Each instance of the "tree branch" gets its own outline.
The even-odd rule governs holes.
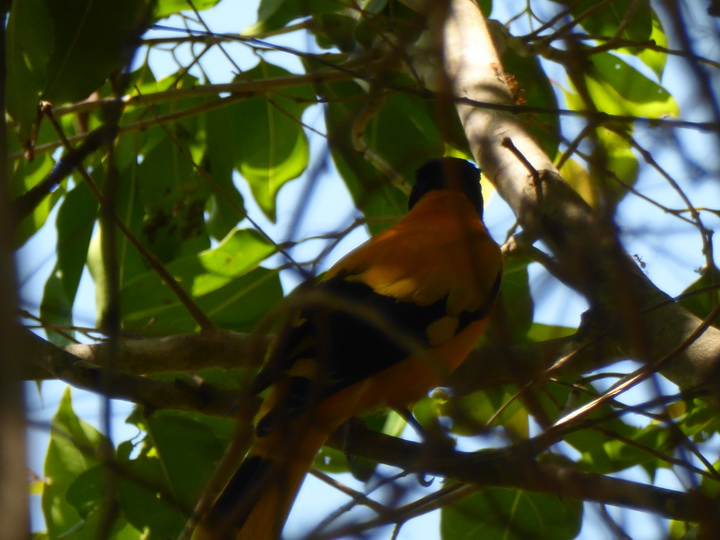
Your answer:
[[[38,370],[77,387],[98,393],[110,398],[133,402],[151,409],[174,409],[194,411],[217,416],[237,415],[250,419],[260,399],[244,393],[242,399],[237,391],[226,390],[200,381],[177,378],[171,381],[153,379],[120,371],[126,368],[137,373],[146,372],[148,364],[143,365],[143,361],[163,359],[165,353],[171,358],[177,357],[185,364],[195,353],[202,359],[204,353],[211,358],[216,354],[226,359],[234,357],[226,352],[237,343],[238,339],[220,339],[216,336],[205,336],[201,339],[193,339],[193,335],[151,340],[139,340],[131,342],[120,342],[117,347],[118,355],[115,369],[100,368],[105,357],[110,351],[110,344],[88,345],[72,345],[62,350],[32,334],[24,335],[23,349],[31,353]],[[183,371],[166,363],[160,371]],[[202,343],[208,344],[207,349],[203,349]],[[241,348],[250,346],[244,342]],[[77,356],[68,351],[76,351]]]
[[[693,493],[684,493],[578,471],[570,468],[535,463],[530,454],[536,446],[529,444],[506,449],[468,453],[436,449],[428,450],[428,445],[408,442],[374,432],[355,422],[340,429],[328,444],[334,448],[409,471],[437,475],[472,484],[521,489],[633,508],[659,514],[673,519],[695,521],[707,516],[711,501]],[[226,391],[204,383],[191,383],[183,380],[161,381],[114,371],[107,371],[100,377],[101,368],[93,363],[101,361],[107,350],[106,344],[68,346],[78,357],[33,335],[26,337],[25,349],[42,357],[42,367],[56,377],[90,390],[111,389],[110,397],[132,401],[152,409],[169,408],[198,411],[207,414],[225,416],[231,414],[250,419],[260,400],[251,396],[239,399],[237,392]],[[117,365],[143,372],[150,366],[175,371],[179,364],[191,369],[227,363],[229,358],[238,358],[243,367],[255,367],[256,362],[241,359],[257,357],[246,352],[257,346],[256,337],[228,332],[214,332],[207,335],[195,334],[157,339],[127,341],[120,344]],[[490,348],[476,350],[463,369],[484,373],[468,384],[468,374],[459,372],[452,382],[461,393],[493,385],[487,382],[495,377],[495,385],[511,381],[512,376],[502,369],[492,369],[500,364]],[[512,349],[516,358],[536,359],[546,370],[556,363],[558,352],[577,348],[572,337]],[[570,366],[585,371],[585,366],[568,362],[554,369],[565,370]],[[157,365],[155,359],[173,359]],[[268,339],[259,341],[261,346],[267,346]],[[236,357],[237,351],[246,351]]]
[[[701,324],[700,320],[673,302],[652,284],[625,253],[612,221],[596,214],[558,174],[551,160],[527,132],[517,116],[505,111],[487,109],[459,102],[457,109],[473,152],[481,168],[513,210],[519,222],[532,237],[542,239],[551,249],[558,263],[565,271],[559,279],[585,296],[607,321],[618,322],[611,326],[611,338],[619,354],[649,363],[678,348]],[[430,18],[441,43],[444,72],[438,75],[441,86],[444,79],[453,96],[484,102],[507,104],[512,102],[504,73],[484,18],[476,3],[471,0],[450,0],[447,16],[437,12]],[[710,327],[662,369],[661,373],[684,389],[708,384],[716,398],[720,393],[720,330]],[[537,185],[523,162],[500,143],[508,138],[532,167],[540,172],[541,182]]]
[[[714,515],[715,502],[699,493],[676,491],[592,473],[578,471],[571,467],[538,463],[529,455],[519,453],[515,448],[486,450],[472,453],[443,450],[435,447],[430,452],[427,445],[403,440],[378,433],[355,423],[336,432],[329,442],[329,446],[382,463],[398,467],[406,471],[437,475],[458,481],[484,486],[494,486],[519,489],[550,494],[560,497],[573,497],[584,500],[641,510],[676,520],[697,522]]]
[[[6,24],[10,6],[10,0],[0,0],[0,13],[3,23],[0,29],[0,109],[2,113],[0,120],[0,282],[2,286],[0,293],[0,361],[2,365],[2,374],[0,378],[0,521],[3,531],[3,536],[11,540],[27,538],[29,533],[29,518],[27,488],[27,466],[25,440],[26,434],[24,389],[21,378],[21,350],[14,321],[17,310],[17,281],[13,253],[16,233],[10,197],[10,171],[7,158],[6,92],[7,72],[6,60],[7,28]]]
[[[113,364],[117,377],[126,376],[130,377],[116,398],[142,403],[157,408],[177,408],[224,415],[227,411],[225,398],[217,398],[217,406],[206,403],[206,398],[192,397],[179,393],[176,398],[168,396],[166,391],[158,392],[153,402],[148,402],[148,394],[144,389],[134,396],[134,384],[144,385],[148,379],[135,376],[171,372],[194,372],[207,368],[252,369],[259,367],[272,340],[271,336],[215,330],[214,331],[157,338],[120,341],[114,350]],[[622,358],[609,351],[603,337],[582,331],[575,335],[539,343],[508,346],[488,345],[474,349],[468,358],[446,384],[457,394],[467,394],[480,390],[510,384],[521,385],[550,376],[579,375],[599,366],[599,358],[607,365]],[[34,334],[26,332],[23,350],[30,361],[24,363],[23,379],[28,380],[61,379],[69,384],[104,394],[102,387],[93,384],[110,351],[110,345],[106,343],[88,344],[74,344],[61,349]],[[193,403],[200,403],[204,410],[193,409]],[[156,397],[162,394],[167,396],[161,400]],[[118,392],[120,387],[112,386]]]

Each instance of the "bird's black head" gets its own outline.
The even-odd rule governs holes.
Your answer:
[[[408,205],[410,210],[426,194],[433,190],[440,189],[449,189],[459,191],[465,194],[470,201],[475,207],[480,217],[483,218],[483,202],[480,184],[480,172],[474,165],[462,159],[446,157],[428,161],[416,170],[415,183],[410,194]]]

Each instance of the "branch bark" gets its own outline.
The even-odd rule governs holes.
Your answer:
[[[252,369],[258,368],[273,337],[214,330],[209,332],[171,336],[161,338],[120,341],[113,349],[113,395],[107,397],[131,401],[153,408],[172,408],[224,415],[235,398],[224,391],[209,384],[185,385],[176,382],[170,389],[166,381],[151,380],[140,376],[168,372],[195,372],[207,368]],[[610,351],[602,336],[583,336],[574,335],[539,343],[498,347],[493,345],[476,348],[448,382],[454,393],[460,395],[508,384],[522,384],[550,375],[579,375],[598,366],[599,359],[608,364],[621,359]],[[109,343],[74,344],[61,349],[34,334],[26,332],[23,339],[24,363],[23,380],[59,379],[74,386],[104,394],[107,390],[99,385],[99,370],[112,350]]]
[[[15,320],[17,309],[17,282],[13,254],[16,235],[9,190],[9,170],[7,158],[6,89],[6,22],[10,7],[10,1],[0,0],[0,12],[3,22],[0,32],[0,108],[3,112],[0,121],[0,282],[2,286],[0,293],[0,361],[2,365],[2,374],[0,378],[0,519],[4,537],[11,540],[27,538],[29,533],[29,514],[26,494],[27,490],[26,466],[24,389],[21,377],[21,356]]]
[[[92,391],[110,398],[133,402],[146,407],[150,411],[156,409],[173,409],[194,411],[217,416],[236,416],[247,419],[252,418],[260,399],[247,393],[242,394],[214,386],[197,379],[178,377],[170,381],[149,378],[139,375],[151,371],[156,372],[193,370],[225,364],[235,357],[230,350],[247,350],[254,341],[243,335],[212,331],[210,335],[198,334],[148,340],[137,340],[116,344],[72,345],[63,350],[32,334],[26,334],[22,342],[24,353],[32,355],[35,366],[34,374],[61,380],[76,387]],[[113,369],[101,367],[107,355],[116,352]],[[190,368],[188,363],[196,355],[210,363]],[[240,358],[253,358],[252,354],[244,354]]]
[[[714,515],[714,502],[699,493],[675,491],[593,473],[581,472],[572,467],[537,463],[528,455],[520,453],[513,449],[487,450],[471,453],[436,448],[430,452],[427,445],[403,440],[374,432],[356,423],[346,429],[339,430],[328,443],[332,447],[382,463],[399,467],[406,471],[435,475],[481,486],[496,486],[552,494],[562,498],[567,497],[641,510],[676,520],[697,522]]]
[[[465,100],[458,103],[457,108],[473,153],[484,172],[510,206],[526,233],[533,239],[540,239],[550,248],[563,274],[557,277],[587,298],[600,317],[609,322],[608,328],[618,354],[651,364],[682,345],[703,322],[676,304],[645,276],[625,253],[612,220],[594,212],[559,175],[551,160],[525,129],[519,117],[506,111],[483,108]],[[511,94],[485,19],[474,0],[450,0],[447,14],[437,10],[430,18],[441,45],[444,73],[438,75],[438,81],[446,80],[453,99],[466,98],[475,102],[512,104]],[[708,385],[716,399],[720,396],[720,331],[711,326],[671,360],[660,367],[660,372],[684,390]],[[535,171],[529,171],[526,165],[502,143],[509,139]]]

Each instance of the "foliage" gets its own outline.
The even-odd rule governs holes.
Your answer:
[[[96,334],[135,340],[218,329],[267,333],[282,306],[283,278],[309,278],[328,265],[324,258],[352,229],[338,226],[320,238],[307,226],[313,194],[327,181],[341,183],[365,229],[374,234],[406,210],[407,179],[429,156],[472,156],[452,102],[430,91],[422,73],[411,69],[425,53],[427,18],[398,0],[260,0],[252,25],[212,36],[214,14],[233,2],[168,0],[119,2],[13,1],[7,25],[7,113],[9,117],[10,192],[16,202],[39,188],[48,192],[17,225],[16,245],[29,250],[50,227],[56,231],[56,257],[41,294],[26,292],[22,302],[57,347],[86,338],[78,314],[80,280],[86,267],[92,273],[98,317]],[[711,230],[720,215],[706,180],[718,169],[717,151],[699,166],[697,148],[718,139],[679,129],[694,127],[665,79],[671,54],[698,68],[687,82],[694,96],[704,96],[699,71],[709,70],[717,83],[717,63],[667,41],[669,14],[642,0],[627,11],[623,2],[535,1],[479,4],[486,15],[502,20],[495,35],[519,116],[578,194],[612,225],[654,279],[662,279],[663,265],[677,268],[667,292],[687,291],[680,304],[699,318],[717,317],[719,275],[712,254]],[[177,537],[235,431],[235,419],[141,405],[127,421],[139,429],[137,438],[114,443],[75,415],[69,392],[62,399],[52,423],[43,476],[42,509],[47,531],[38,537],[94,538],[100,530],[117,539]],[[576,269],[558,268],[542,246],[509,253],[495,325],[482,344],[503,362],[538,377],[479,381],[473,391],[438,390],[416,406],[416,417],[429,433],[441,427],[450,444],[474,453],[488,446],[519,447],[549,432],[564,415],[594,401],[625,374],[602,355],[582,367],[548,375],[515,362],[512,346],[538,348],[608,323],[590,310],[583,322],[545,315],[578,298],[556,281]],[[635,482],[659,488],[672,471],[713,498],[718,493],[716,410],[691,388],[674,389],[656,372],[641,387],[602,403],[538,452],[538,461],[593,475],[631,474]],[[519,486],[500,481],[462,498],[432,499],[437,489],[394,484],[441,513],[441,538],[574,538],[583,526],[605,527],[615,535],[622,527],[602,506],[603,523],[589,524],[579,497],[563,497],[562,486]],[[253,370],[215,370],[147,375],[171,385],[207,384],[242,395]],[[315,466],[331,475],[351,471],[370,489],[386,474],[372,462],[327,447]],[[95,145],[67,176],[46,182],[89,134],[118,124],[118,135]],[[516,231],[500,201],[491,198],[488,222],[496,239]],[[377,413],[367,420],[375,430],[398,437],[406,424],[393,413]],[[662,522],[668,537],[699,526],[697,518]],[[662,253],[669,227],[693,245],[681,255],[675,242]],[[668,519],[678,517],[646,501],[631,500],[624,503]],[[420,504],[391,511],[398,528],[415,515]],[[175,71],[158,79],[158,56]],[[628,303],[627,327],[639,316]],[[322,212],[332,210],[336,201],[322,200]],[[155,24],[175,28],[160,34]],[[692,490],[671,486],[689,497]],[[38,113],[38,101],[51,102]]]

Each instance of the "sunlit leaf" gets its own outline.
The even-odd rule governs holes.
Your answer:
[[[29,162],[23,159],[17,162],[10,180],[11,197],[16,198],[26,193],[41,182],[50,172],[54,165],[54,161],[48,154]],[[45,223],[50,212],[65,193],[65,186],[60,186],[51,193],[42,198],[38,205],[17,226],[17,246],[22,245],[36,233]]]
[[[240,102],[224,111],[235,116],[238,146],[233,149],[236,167],[249,185],[256,201],[265,214],[274,221],[276,213],[275,201],[278,191],[288,181],[298,177],[306,169],[309,159],[309,144],[301,122],[302,113],[315,97],[308,87],[297,87],[286,89],[270,96],[259,96]],[[244,77],[252,80],[289,75],[288,71],[262,61],[258,66],[245,73]]]
[[[652,81],[618,57],[608,53],[593,54],[588,59],[588,69],[585,73],[587,89],[597,108],[608,114],[627,115],[640,117],[659,118],[679,115],[679,108],[673,97],[663,87]],[[566,92],[566,98],[571,108],[584,110],[585,106],[577,94]]]
[[[649,38],[651,31],[650,19],[652,12],[649,0],[640,0],[632,3],[629,10],[627,4],[615,2],[598,2],[594,0],[552,0],[559,3],[567,5],[573,17],[577,17],[580,25],[587,30],[589,34],[620,38],[637,41],[644,41]]]
[[[550,325],[534,322],[529,329],[527,336],[530,341],[535,342],[540,342],[569,336],[573,334],[577,331],[575,328],[555,325]]]
[[[589,159],[589,171],[573,159],[566,160],[560,172],[563,177],[591,206],[596,207],[603,205],[607,206],[617,204],[630,190],[637,180],[639,171],[639,165],[628,139],[613,131],[599,126],[595,132],[594,144]]]
[[[565,160],[559,171],[560,174],[577,193],[591,206],[596,207],[598,202],[597,197],[596,188],[589,173],[579,162],[572,158]]]
[[[651,69],[660,80],[665,68],[667,60],[667,53],[644,47],[629,47],[618,50],[621,52],[626,52],[631,55],[640,60]],[[662,48],[668,48],[668,39],[660,20],[653,10],[651,15],[652,29],[649,39],[655,45]]]
[[[194,7],[196,10],[201,11],[208,9],[218,4],[220,0],[193,0],[191,6],[188,0],[157,0],[155,3],[155,7],[154,16],[157,18],[163,18],[182,11],[189,11]]]

